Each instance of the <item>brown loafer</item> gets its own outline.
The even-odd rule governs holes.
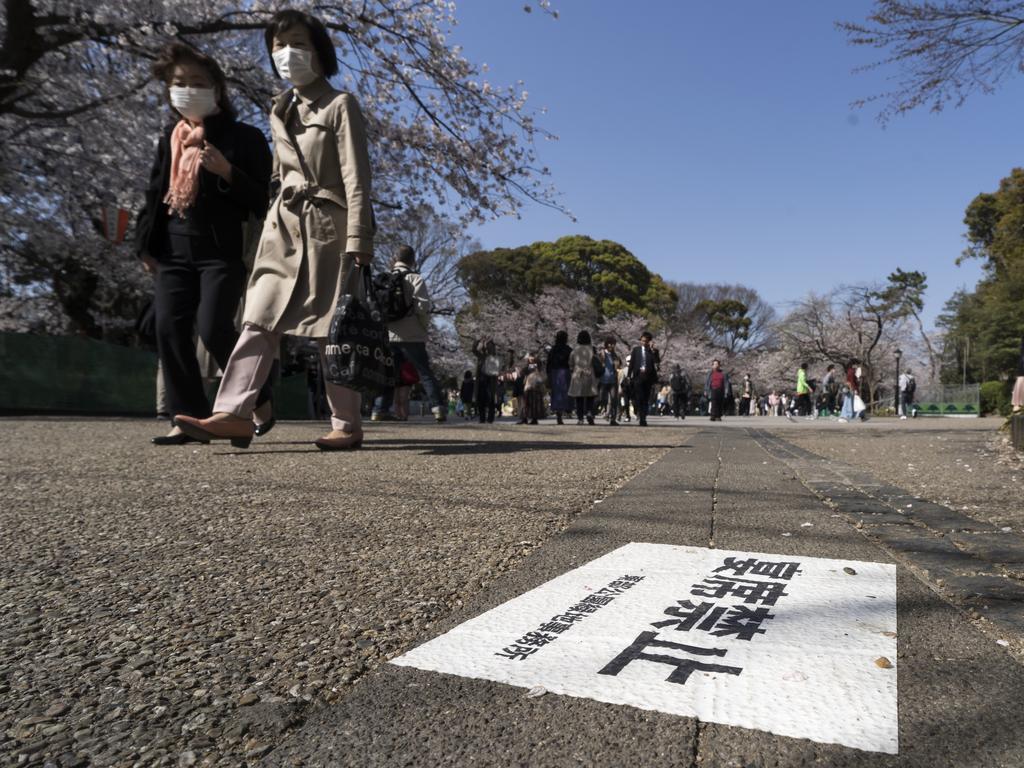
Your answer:
[[[184,415],[176,415],[173,422],[187,435],[197,440],[207,441],[228,439],[233,447],[240,448],[248,448],[252,440],[254,432],[254,426],[251,420],[224,413],[219,413],[205,419],[198,419]]]
[[[322,451],[336,451],[355,450],[361,448],[363,437],[362,433],[357,434],[344,432],[339,430],[331,430],[333,431],[315,441],[316,447]]]

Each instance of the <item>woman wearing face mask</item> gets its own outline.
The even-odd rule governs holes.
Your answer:
[[[211,418],[201,419],[185,415],[177,419],[184,432],[197,439],[230,439],[236,447],[247,447],[253,434],[252,414],[259,388],[266,380],[282,333],[318,340],[322,356],[333,311],[353,265],[371,263],[375,228],[370,202],[370,167],[364,121],[355,97],[334,89],[327,79],[339,71],[336,53],[323,23],[303,12],[287,10],[276,13],[267,27],[265,39],[275,72],[292,86],[275,98],[269,118],[274,142],[274,176],[281,188],[267,215],[247,293],[242,333],[227,365]],[[359,393],[327,382],[326,395],[332,414],[332,431],[315,442],[322,451],[359,449],[363,440]]]
[[[182,43],[173,43],[163,50],[153,69],[154,76],[164,83],[176,122],[160,137],[143,208],[136,229],[136,249],[146,269],[156,275],[155,313],[157,342],[167,400],[171,412],[203,419],[211,413],[196,355],[196,332],[222,370],[239,336],[233,321],[245,286],[246,270],[243,260],[243,226],[251,214],[262,218],[267,208],[272,157],[264,135],[254,127],[237,121],[228,97],[224,73],[213,59]],[[170,434],[152,439],[158,445],[178,444],[195,441],[175,426]],[[269,405],[269,387],[259,399]]]

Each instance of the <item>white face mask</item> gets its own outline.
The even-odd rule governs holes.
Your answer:
[[[214,88],[200,88],[171,86],[169,90],[171,105],[180,113],[188,119],[198,122],[217,111],[216,93]]]
[[[281,77],[289,81],[295,86],[303,86],[316,80],[318,76],[313,70],[311,65],[312,53],[307,50],[286,46],[272,54],[273,61]]]

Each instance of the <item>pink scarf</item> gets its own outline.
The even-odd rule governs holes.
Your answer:
[[[171,135],[171,150],[170,183],[164,202],[169,206],[170,212],[182,216],[194,204],[198,191],[198,179],[201,166],[200,155],[205,139],[205,131],[202,125],[193,126],[185,119],[178,121]]]

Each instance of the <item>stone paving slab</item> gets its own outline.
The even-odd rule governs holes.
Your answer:
[[[389,665],[362,679],[338,705],[312,713],[303,728],[264,759],[266,765],[496,765],[563,766],[670,765],[733,768],[744,766],[1014,766],[1024,763],[1024,667],[919,578],[915,570],[898,567],[899,623],[898,644],[900,755],[883,755],[564,696],[527,697],[521,688]],[[893,562],[890,553],[809,492],[789,466],[769,456],[742,432],[686,425],[686,445],[672,450],[652,467],[532,553],[520,568],[500,579],[422,639],[427,640],[582,563],[632,541],[692,545],[798,555]]]
[[[972,612],[994,622],[1003,634],[1008,634],[1017,650],[1024,650],[1024,583],[1021,579],[1021,565],[1024,561],[1024,538],[1014,533],[1000,531],[993,526],[874,478],[863,470],[829,459],[793,445],[777,434],[755,428],[749,431],[768,453],[792,466],[812,491],[847,516],[870,536],[917,569],[937,588]]]

